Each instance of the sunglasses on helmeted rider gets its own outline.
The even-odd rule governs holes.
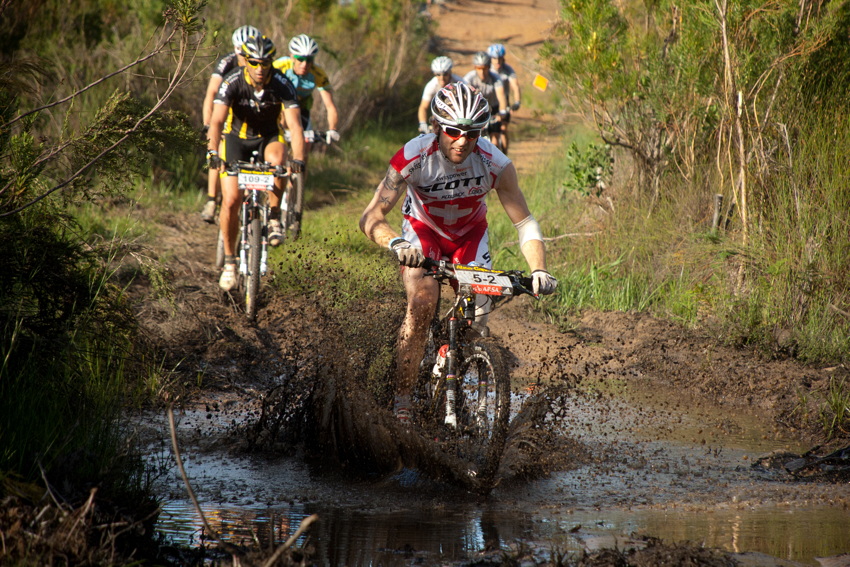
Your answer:
[[[454,140],[456,140],[463,136],[467,137],[467,139],[473,140],[479,138],[483,129],[476,129],[464,130],[454,127],[444,126],[442,129],[445,134]]]
[[[268,68],[272,66],[272,61],[267,59],[262,60],[254,59],[247,59],[247,63],[252,67],[259,67]]]
[[[312,63],[314,58],[313,56],[306,56],[294,55],[294,58],[298,61],[303,62]]]

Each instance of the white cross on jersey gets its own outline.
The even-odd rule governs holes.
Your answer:
[[[455,204],[451,204],[443,207],[433,206],[429,206],[427,210],[429,215],[435,217],[441,217],[443,220],[443,224],[449,226],[455,224],[459,218],[466,216],[472,212],[473,208],[460,209],[459,205]]]

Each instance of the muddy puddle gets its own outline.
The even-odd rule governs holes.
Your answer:
[[[724,410],[676,393],[668,396],[632,381],[600,389],[586,388],[572,396],[563,418],[548,424],[588,448],[589,458],[572,468],[532,480],[506,479],[484,499],[406,469],[385,477],[354,481],[334,475],[316,474],[297,456],[269,460],[227,450],[215,441],[221,431],[239,426],[254,411],[235,402],[238,396],[223,396],[212,412],[209,406],[180,413],[181,431],[185,432],[184,463],[208,522],[231,542],[275,542],[284,541],[310,513],[320,516],[307,535],[321,565],[388,565],[433,564],[472,560],[486,550],[530,549],[541,563],[556,553],[629,546],[633,538],[644,534],[670,542],[688,541],[737,553],[750,565],[819,565],[815,558],[850,552],[850,486],[846,482],[796,481],[782,470],[760,465],[759,457],[781,450],[799,454],[810,448],[773,430],[769,421],[750,412]],[[166,443],[150,452],[164,472],[157,484],[164,503],[158,529],[176,542],[199,546],[202,536],[201,522],[186,494]]]

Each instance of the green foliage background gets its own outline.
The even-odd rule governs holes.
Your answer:
[[[5,244],[0,259],[0,480],[64,483],[68,500],[87,497],[86,487],[99,483],[101,494],[137,498],[139,511],[147,504],[141,461],[124,447],[121,408],[145,401],[161,372],[161,356],[148,350],[114,275],[117,266],[140,261],[126,232],[102,220],[112,210],[135,204],[145,186],[164,202],[193,208],[207,177],[202,167],[201,104],[213,64],[230,49],[233,28],[252,22],[274,39],[282,55],[292,34],[309,33],[322,45],[320,59],[336,89],[338,105],[345,110],[341,129],[355,140],[354,122],[388,124],[416,111],[409,97],[422,87],[408,70],[425,67],[428,22],[417,16],[416,3],[374,0],[343,5],[331,1],[253,2],[244,1],[207,3],[203,0],[146,0],[130,3],[109,0],[5,2],[0,9],[0,236]],[[141,266],[167,297],[167,283],[155,261]]]

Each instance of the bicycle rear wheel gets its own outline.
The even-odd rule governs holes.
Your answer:
[[[216,255],[215,264],[217,268],[222,268],[224,265],[225,256],[224,247],[224,240],[222,235],[221,230],[218,230],[217,242],[216,247]]]
[[[248,271],[246,285],[245,306],[246,314],[249,320],[253,321],[257,315],[260,284],[261,251],[262,235],[262,224],[258,212],[249,225],[249,247],[247,251]]]
[[[286,214],[284,220],[284,231],[287,238],[298,239],[300,235],[303,206],[304,185],[303,174],[292,174],[286,188],[284,196],[284,200],[286,208]]]

